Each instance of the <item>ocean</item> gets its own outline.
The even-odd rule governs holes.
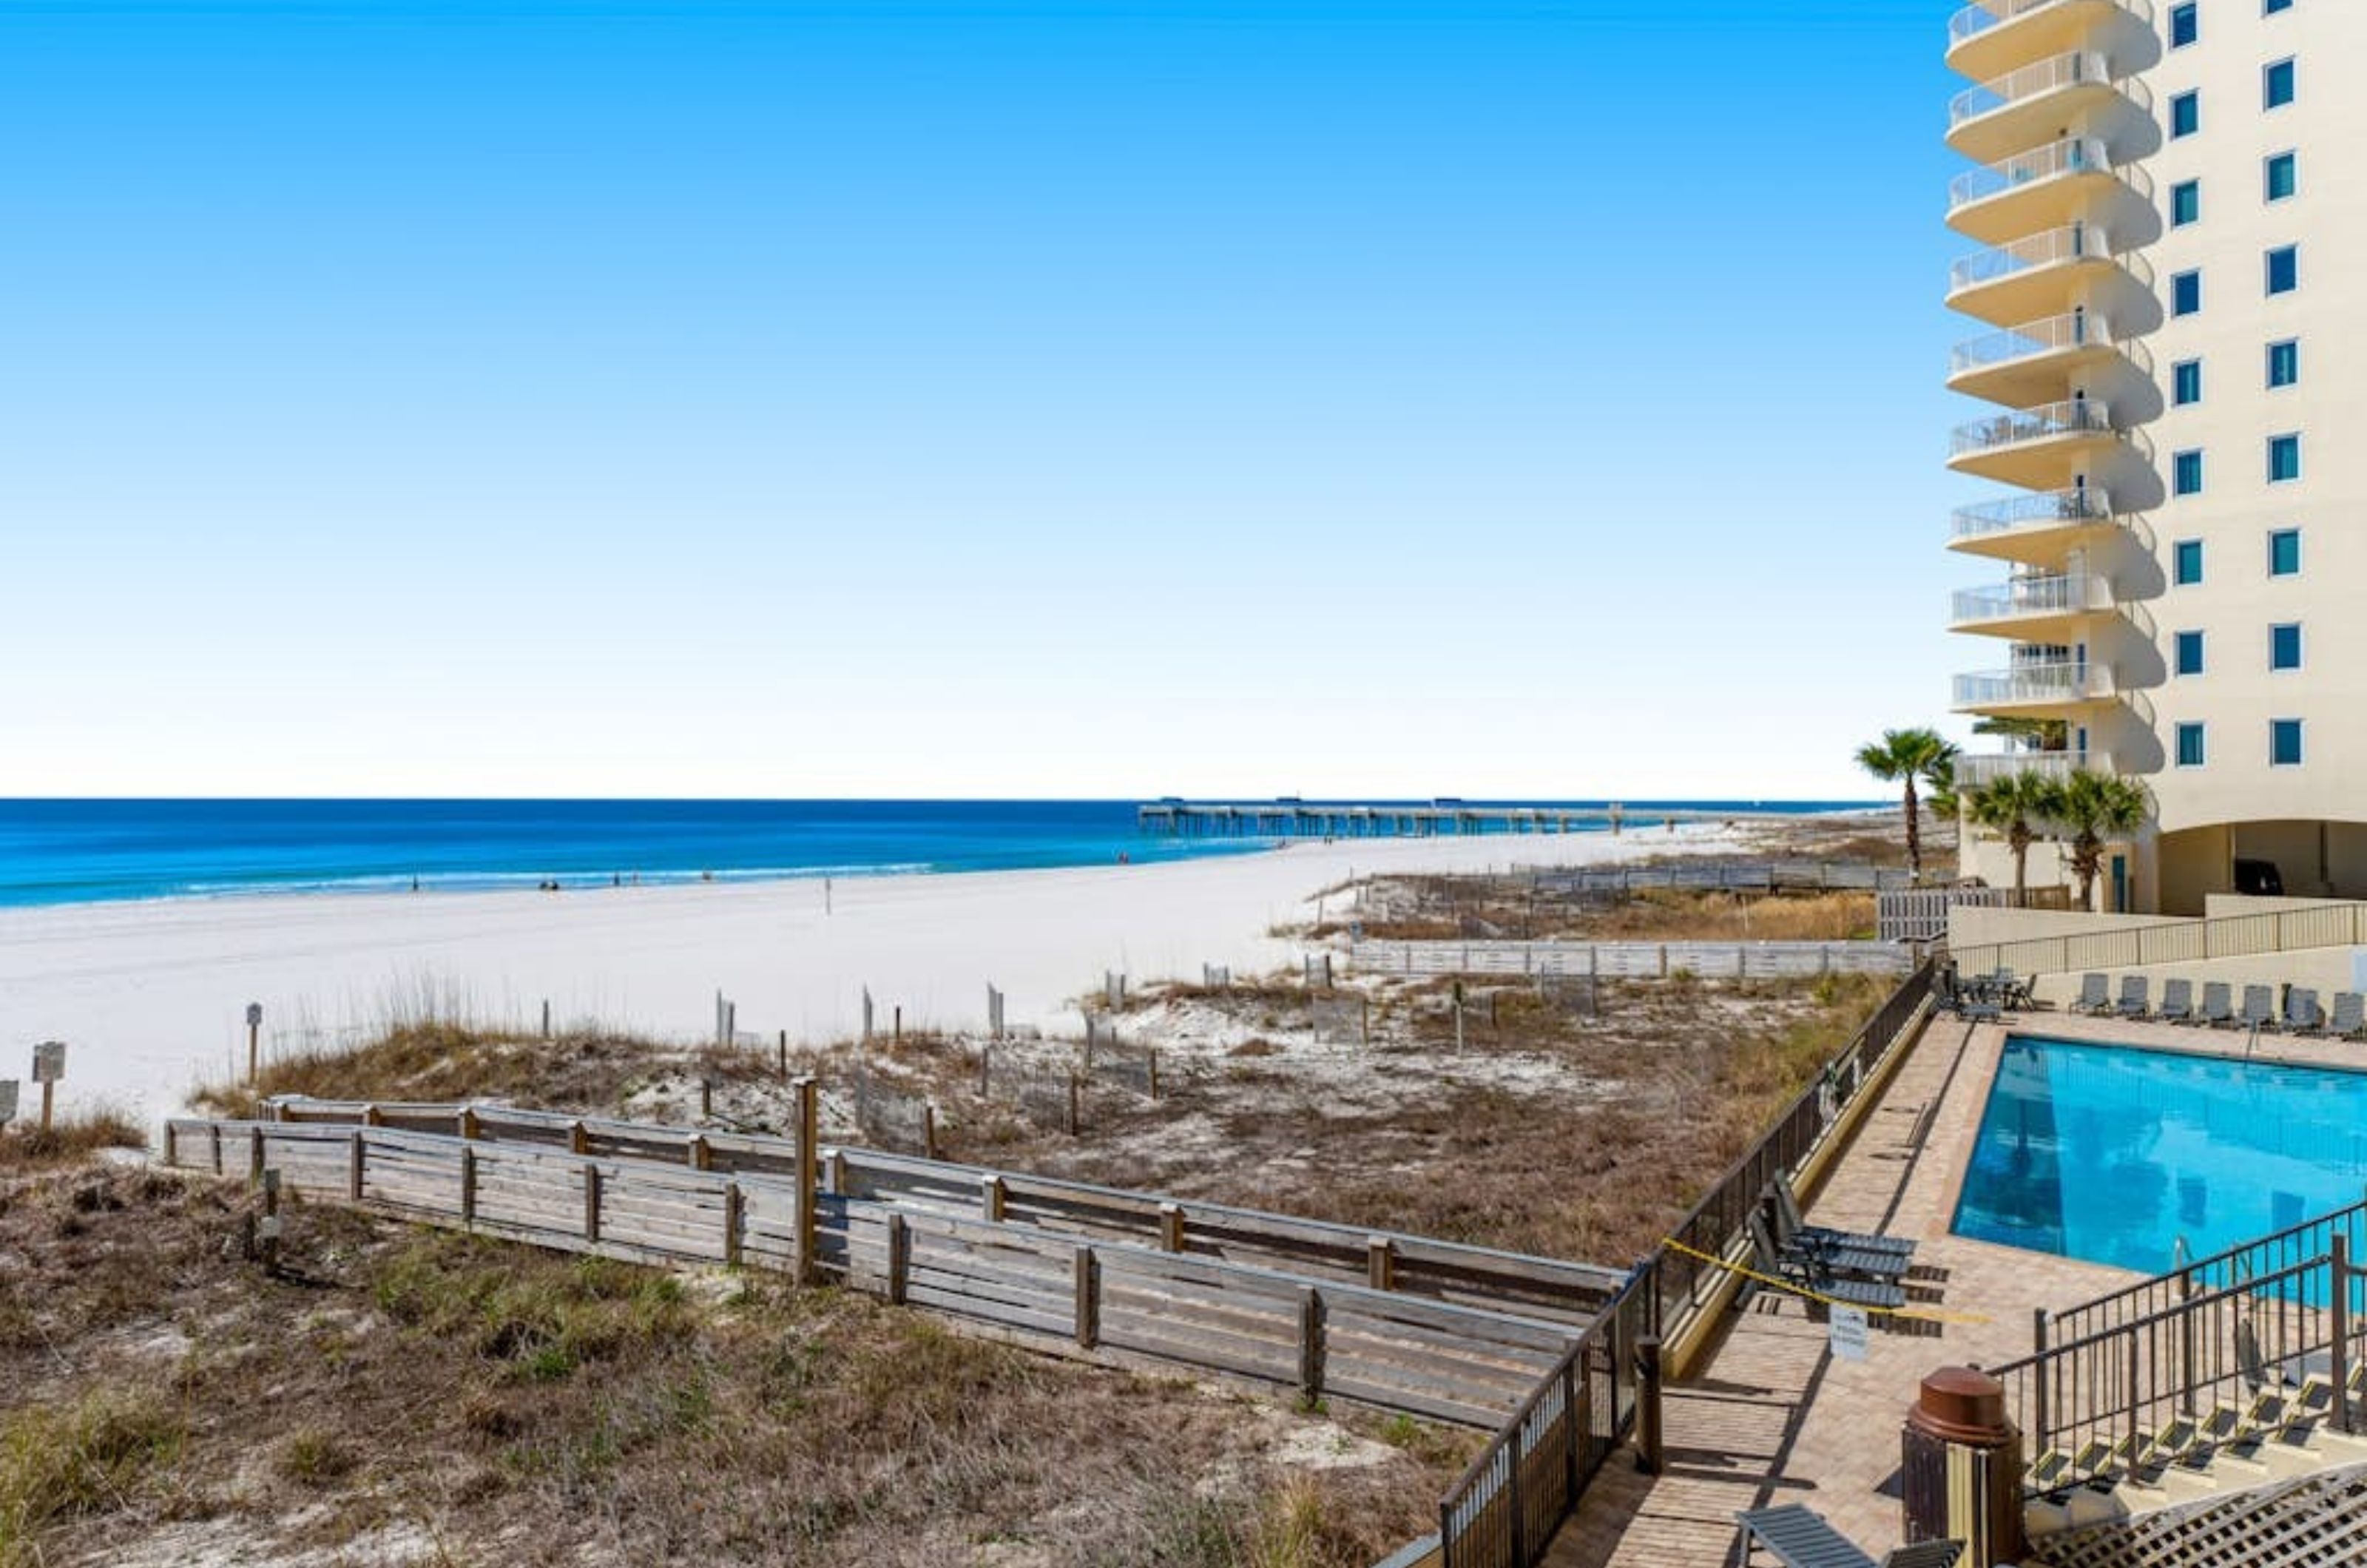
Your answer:
[[[1133,801],[85,800],[0,800],[0,906],[276,893],[437,891],[650,883],[1034,868],[1253,852],[1272,846],[1265,840],[1181,839],[1138,833]],[[1680,806],[1704,810],[1831,811],[1868,803],[1628,802],[1631,810]]]

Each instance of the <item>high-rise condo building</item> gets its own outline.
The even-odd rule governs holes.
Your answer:
[[[2154,796],[2156,821],[2108,855],[2100,908],[2198,914],[2213,892],[2367,897],[2367,0],[1976,0],[1951,20],[1947,63],[1971,84],[1950,105],[1948,143],[1971,164],[1951,186],[1947,220],[1966,243],[1948,279],[1948,304],[1984,325],[1954,351],[1949,387],[1988,406],[1953,433],[1949,467],[1985,485],[1954,513],[1950,547],[1990,577],[1954,599],[1950,625],[1986,651],[1954,684],[1954,709],[2021,730],[1959,765],[1967,785],[2015,770],[2091,768],[2141,778]],[[1965,871],[2010,878],[2000,849],[1967,838]]]

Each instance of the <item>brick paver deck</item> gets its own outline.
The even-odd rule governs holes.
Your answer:
[[[1937,1019],[1886,1089],[1810,1211],[1817,1223],[1915,1236],[1931,1304],[1954,1317],[1988,1320],[1877,1326],[1864,1362],[1840,1362],[1829,1355],[1826,1328],[1800,1301],[1765,1293],[1738,1315],[1700,1377],[1666,1396],[1664,1473],[1646,1478],[1625,1454],[1614,1457],[1547,1558],[1550,1568],[1697,1568],[1732,1562],[1736,1511],[1782,1501],[1810,1505],[1877,1557],[1901,1539],[1897,1478],[1901,1423],[1923,1376],[1944,1364],[2000,1364],[2028,1352],[2033,1308],[2069,1306],[2138,1278],[2121,1270],[1957,1238],[1947,1228],[2005,1037],[2011,1032],[2237,1055],[2246,1050],[2246,1036],[2041,1013],[2012,1021],[2010,1030]],[[2367,1055],[2356,1043],[2261,1038],[2254,1053],[2262,1059],[2359,1066]],[[1914,1137],[1925,1110],[1937,1106],[1919,1147]]]

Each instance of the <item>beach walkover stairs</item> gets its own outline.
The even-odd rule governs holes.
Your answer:
[[[2033,1355],[1988,1371],[2005,1386],[2008,1407],[2033,1457],[2023,1481],[2032,1562],[2053,1568],[2131,1568],[2168,1562],[2203,1567],[2367,1562],[2367,1202],[2333,1211],[2067,1310],[2036,1316]]]

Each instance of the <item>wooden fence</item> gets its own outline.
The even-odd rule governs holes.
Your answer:
[[[1444,1303],[1571,1324],[1588,1323],[1616,1296],[1626,1277],[1621,1270],[1409,1235],[863,1148],[820,1147],[816,1176],[823,1193],[937,1213],[1022,1224],[1069,1236],[1150,1246],[1172,1253],[1238,1262],[1320,1280],[1353,1282]],[[385,1126],[459,1134],[481,1142],[518,1142],[683,1165],[721,1173],[796,1177],[798,1145],[794,1137],[717,1133],[490,1105],[371,1103],[289,1098],[268,1102],[275,1125]]]
[[[2330,947],[2367,946],[2367,903],[2336,903],[2225,917],[2146,925],[1968,946],[1955,954],[1964,974],[1988,973],[2003,967],[2023,976],[2128,969]]]
[[[1349,965],[1357,974],[1421,976],[1462,976],[1664,978],[1682,971],[1702,977],[1775,978],[1841,974],[1904,975],[1914,967],[1914,957],[1906,948],[1880,942],[1818,942],[1616,943],[1495,941],[1359,942],[1350,948]]]
[[[292,1191],[522,1242],[655,1264],[727,1264],[822,1277],[1030,1339],[1049,1339],[1291,1388],[1309,1399],[1337,1397],[1428,1419],[1494,1427],[1562,1358],[1574,1337],[1571,1324],[1451,1303],[1365,1283],[1339,1283],[1226,1258],[1050,1230],[1010,1214],[960,1213],[778,1178],[366,1123],[170,1122],[166,1163],[232,1175],[275,1168]]]

